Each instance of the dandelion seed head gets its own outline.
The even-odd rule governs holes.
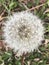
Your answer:
[[[23,12],[14,13],[12,16],[8,17],[8,19],[5,23],[4,30],[3,28],[5,41],[10,48],[14,49],[14,52],[18,51],[17,54],[17,56],[21,56],[24,52],[26,55],[27,51],[29,54],[32,50],[33,53],[34,49],[36,49],[40,46],[39,45],[43,44],[41,42],[44,38],[44,29],[42,21],[36,16],[34,15],[30,12],[23,11]]]

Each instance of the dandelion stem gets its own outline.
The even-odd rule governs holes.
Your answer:
[[[25,55],[23,53],[21,61],[21,65],[25,65],[24,64]]]

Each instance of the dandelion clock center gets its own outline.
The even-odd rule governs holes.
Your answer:
[[[20,39],[25,40],[29,40],[31,36],[31,28],[29,26],[22,24],[24,25],[19,26],[18,31],[18,35]]]

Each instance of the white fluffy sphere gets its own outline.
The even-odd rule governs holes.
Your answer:
[[[17,56],[21,56],[24,52],[26,55],[27,51],[29,53],[34,51],[35,48],[36,50],[39,46],[39,45],[43,44],[41,42],[44,38],[44,29],[42,21],[36,16],[34,15],[30,12],[23,11],[23,12],[14,13],[12,16],[8,17],[8,20],[4,23],[5,25],[3,31],[4,31],[4,35],[5,41],[10,48],[15,50],[13,51],[16,52],[17,52]]]

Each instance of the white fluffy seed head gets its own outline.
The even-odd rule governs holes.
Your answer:
[[[24,52],[26,55],[27,51],[29,54],[32,50],[33,53],[34,49],[36,49],[40,46],[39,45],[43,44],[41,42],[44,38],[44,29],[43,24],[39,18],[34,15],[30,12],[28,12],[22,11],[24,12],[19,12],[12,15],[13,16],[8,17],[8,19],[5,23],[4,30],[3,28],[5,41],[10,48],[14,49],[14,52],[17,52],[17,56],[21,56]]]

